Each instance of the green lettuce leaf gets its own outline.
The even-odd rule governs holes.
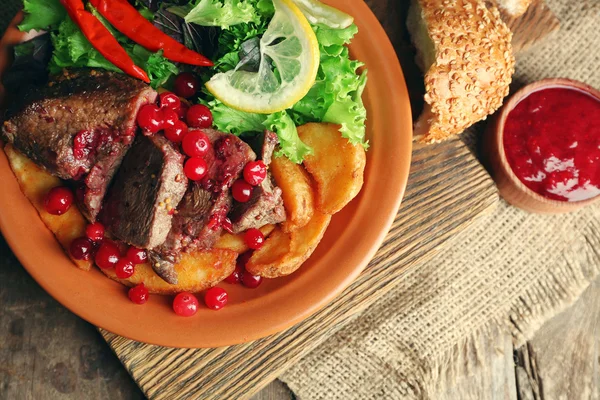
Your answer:
[[[275,154],[279,156],[284,155],[292,161],[296,163],[301,163],[306,155],[313,154],[313,149],[301,141],[298,135],[296,125],[290,116],[284,111],[282,111],[268,116],[265,122],[267,129],[277,133],[280,144],[280,150]]]
[[[268,116],[260,114],[249,113],[234,109],[227,106],[218,100],[213,100],[206,104],[211,110],[215,126],[220,130],[226,132],[230,132],[236,135],[248,132],[262,132],[265,128],[265,122]]]
[[[366,110],[361,98],[367,79],[366,71],[359,76],[356,71],[364,64],[350,59],[348,48],[344,46],[350,42],[358,30],[355,24],[345,29],[335,29],[319,25],[313,27],[320,45],[321,62],[315,85],[311,89],[307,95],[292,107],[292,114],[295,124],[300,125],[310,122],[328,122],[340,124],[342,135],[354,144],[361,144],[367,148],[368,144],[365,139]]]
[[[257,1],[231,0],[199,0],[194,6],[190,5],[170,7],[168,11],[185,18],[186,23],[193,23],[204,26],[218,26],[224,29],[236,24],[252,22],[257,22],[259,18],[257,10],[254,6]]]
[[[64,68],[80,68],[84,67],[99,68],[111,71],[120,72],[122,71],[109,61],[97,51],[87,39],[78,27],[70,18],[65,18],[57,30],[50,35],[54,49],[49,66],[50,73],[58,73]],[[176,65],[163,57],[162,52],[153,53],[130,41],[123,35],[115,32],[116,37],[135,63],[147,72],[151,81],[151,87],[156,88],[162,86],[177,75],[179,71]],[[102,18],[100,20],[112,31],[112,27]]]
[[[19,26],[20,31],[28,31],[33,29],[40,30],[47,30],[48,28],[58,26],[60,22],[64,20],[66,16],[66,9],[60,4],[60,0],[24,0],[23,4],[23,8],[25,15],[23,22]]]

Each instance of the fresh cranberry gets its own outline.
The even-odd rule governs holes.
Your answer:
[[[181,101],[177,95],[171,92],[164,92],[160,94],[160,104],[162,108],[168,108],[173,110],[176,111],[180,108],[181,102]]]
[[[146,288],[143,283],[129,289],[128,294],[129,299],[134,303],[139,305],[143,304],[147,302],[149,298],[149,292],[147,288]]]
[[[164,123],[163,119],[163,115],[160,109],[156,105],[150,104],[142,106],[137,116],[137,122],[140,127],[152,133],[155,133],[162,129]]]
[[[118,247],[115,243],[108,241],[104,241],[98,250],[95,257],[95,261],[97,266],[102,269],[109,269],[115,267],[118,262],[120,258],[120,251]]]
[[[103,240],[105,232],[105,229],[102,223],[98,222],[95,222],[86,226],[86,235],[91,241],[95,242],[99,242]]]
[[[190,107],[187,112],[186,119],[189,126],[197,128],[210,128],[213,123],[213,117],[211,112],[209,108],[201,104],[197,104]]]
[[[213,310],[219,310],[223,308],[227,304],[228,298],[228,294],[224,289],[217,287],[213,287],[206,292],[204,297],[204,301],[207,307]]]
[[[234,270],[224,281],[227,283],[232,284],[236,284],[240,282],[241,276],[244,270],[238,266],[236,265],[235,269]]]
[[[187,113],[188,109],[189,111],[189,106],[187,103],[183,102],[182,102],[180,106],[176,111],[180,120],[185,120]]]
[[[127,249],[126,258],[134,264],[136,265],[145,263],[147,260],[147,253],[144,249],[140,249],[132,246]]]
[[[188,126],[182,121],[178,120],[171,126],[166,126],[164,132],[164,136],[169,140],[175,143],[180,143],[188,132]]]
[[[193,157],[187,160],[184,165],[184,172],[187,178],[194,181],[198,181],[205,177],[208,171],[207,172],[208,167],[206,162],[203,158]]]
[[[77,260],[89,260],[93,252],[94,248],[92,241],[85,237],[82,237],[74,239],[70,246],[70,253],[73,258]]]
[[[165,129],[169,127],[173,127],[178,122],[180,122],[177,112],[175,110],[168,108],[164,108],[160,111],[162,112],[163,124],[163,128]]]
[[[189,98],[195,95],[199,87],[199,83],[196,77],[191,73],[185,72],[178,75],[175,80],[174,85],[175,93],[179,96],[185,98]]]
[[[195,315],[198,309],[199,303],[196,297],[190,293],[184,292],[176,295],[173,301],[173,310],[177,315],[185,317],[189,317]]]
[[[252,161],[247,163],[243,170],[243,174],[245,181],[251,185],[256,186],[263,182],[267,175],[267,170],[266,166],[263,161]]]
[[[210,147],[210,141],[207,135],[202,132],[198,131],[189,132],[183,139],[182,146],[185,154],[191,157],[204,157],[207,153]]]
[[[61,215],[67,212],[71,206],[74,200],[74,196],[71,190],[65,187],[61,187],[52,188],[47,194],[45,200],[45,210],[49,213],[53,215]]]
[[[130,277],[134,274],[135,270],[135,268],[133,262],[128,259],[124,258],[118,261],[115,267],[115,273],[118,279],[126,279]]]
[[[245,287],[253,289],[259,287],[262,282],[263,278],[260,276],[253,275],[251,274],[247,271],[243,271],[241,274],[240,279],[242,283]]]
[[[263,234],[260,230],[255,228],[251,228],[246,231],[244,235],[244,239],[249,248],[256,250],[261,248],[264,243],[265,239]]]
[[[249,201],[252,195],[253,187],[248,183],[241,179],[234,182],[232,186],[232,195],[235,200],[242,203]]]

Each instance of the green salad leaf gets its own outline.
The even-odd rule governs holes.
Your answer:
[[[20,31],[28,31],[33,29],[40,30],[45,30],[51,27],[55,27],[66,17],[66,9],[61,5],[60,0],[24,0],[23,4],[23,8],[25,15],[23,22],[19,26]]]
[[[187,4],[189,5],[171,7],[167,10],[184,18],[187,23],[193,23],[204,26],[217,26],[226,29],[233,25],[250,22],[256,22],[259,18],[257,10],[254,6],[255,1],[233,0],[198,0],[195,5]]]
[[[365,139],[366,110],[361,98],[367,81],[366,71],[358,74],[359,69],[363,64],[358,61],[351,60],[347,46],[358,31],[356,24],[344,29],[338,29],[315,25],[313,27],[320,45],[321,60],[316,82],[306,96],[297,103],[289,110],[266,116],[247,113],[232,109],[207,95],[211,100],[208,105],[213,109],[214,122],[218,128],[238,134],[248,131],[259,131],[263,129],[270,129],[277,133],[280,141],[280,152],[296,163],[300,163],[306,155],[311,153],[312,149],[304,144],[298,137],[296,126],[311,122],[327,122],[341,124],[341,134],[354,144],[360,144],[368,148],[368,144]],[[244,46],[265,32],[270,16],[266,15],[257,23],[239,24],[223,31],[219,38],[219,46],[220,56],[215,63],[217,70],[224,72],[238,67],[245,56]]]
[[[64,68],[80,68],[84,67],[99,68],[111,71],[120,72],[122,71],[109,61],[93,47],[75,23],[67,16],[60,24],[57,30],[51,33],[52,44],[54,49],[49,66],[50,73],[58,73]],[[153,53],[132,42],[112,27],[93,7],[90,11],[108,28],[131,57],[135,64],[143,68],[148,74],[153,88],[157,88],[163,85],[179,73],[178,67],[163,56],[161,52]]]

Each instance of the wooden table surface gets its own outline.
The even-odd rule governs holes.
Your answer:
[[[113,399],[127,399],[144,398],[142,394],[95,328],[72,314],[50,297],[30,278],[12,254],[4,240],[0,240],[0,399],[108,398]],[[383,23],[398,50],[402,50],[402,27],[399,9],[404,6],[396,0],[370,0],[369,4]],[[275,382],[255,396],[261,399],[285,399],[293,397],[282,384]],[[517,48],[525,46],[527,41],[540,33],[536,31],[523,36],[516,44]],[[403,59],[403,66],[408,76],[415,73],[414,66],[408,59]],[[409,188],[415,196],[421,188],[422,182],[414,178]],[[418,91],[422,83],[411,79],[408,83],[413,92]],[[406,53],[399,51],[401,60]],[[553,26],[546,23],[546,28]]]

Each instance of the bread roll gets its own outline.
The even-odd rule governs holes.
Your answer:
[[[531,4],[532,0],[498,0],[497,2],[499,7],[506,11],[510,16],[516,17],[520,16],[525,13],[525,12]]]
[[[511,43],[512,34],[500,18],[497,8],[488,9],[482,0],[412,0],[407,23],[413,42],[417,49],[417,62],[425,73],[425,106],[422,114],[415,124],[414,131],[416,139],[428,143],[438,142],[460,133],[476,122],[484,119],[499,108],[508,92],[514,70],[514,60]]]

